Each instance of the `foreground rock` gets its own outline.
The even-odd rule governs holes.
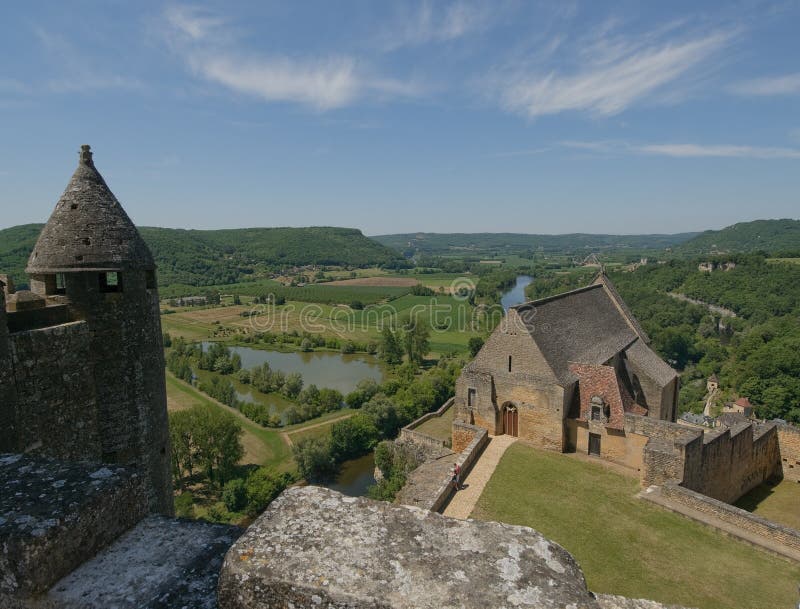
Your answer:
[[[290,489],[280,496],[231,548],[226,557],[219,582],[219,602],[221,609],[250,609],[276,607],[343,609],[424,609],[473,608],[602,609],[595,597],[587,590],[583,572],[569,553],[530,528],[486,522],[455,520],[416,508],[348,497],[326,489],[307,487]],[[614,608],[610,602],[601,607]]]

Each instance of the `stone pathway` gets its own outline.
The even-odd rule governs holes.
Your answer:
[[[517,441],[516,437],[505,435],[492,437],[479,459],[463,482],[466,488],[457,492],[453,497],[443,513],[447,516],[462,519],[469,518],[477,502],[503,455],[511,444]]]

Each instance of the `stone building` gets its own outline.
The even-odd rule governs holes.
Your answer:
[[[601,272],[591,286],[510,308],[505,319],[495,330],[472,362],[465,367],[456,385],[455,420],[486,428],[493,435],[506,433],[524,438],[541,447],[558,451],[577,450],[602,454],[608,450],[618,450],[624,415],[631,413],[675,422],[679,379],[677,374],[650,349],[648,337],[605,275]]]
[[[169,437],[167,420],[164,360],[155,264],[151,253],[131,221],[95,167],[89,146],[82,147],[78,166],[35,245],[26,270],[30,278],[30,291],[14,291],[11,285],[0,293],[0,453],[28,452],[68,460],[83,460],[132,466],[145,478],[149,510],[169,514],[173,512]]]

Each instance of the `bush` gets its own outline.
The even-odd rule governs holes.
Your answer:
[[[254,516],[259,514],[282,492],[294,481],[290,474],[276,474],[264,466],[250,473],[246,483],[246,493],[247,511],[248,515]]]
[[[174,502],[176,516],[184,518],[194,518],[194,495],[190,492],[183,492],[175,497]]]
[[[244,480],[237,478],[226,483],[222,493],[222,500],[228,510],[235,512],[241,511],[247,503],[248,499],[248,493]]]

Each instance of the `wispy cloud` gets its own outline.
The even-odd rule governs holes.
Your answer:
[[[503,75],[488,80],[495,86],[501,105],[509,110],[532,118],[569,111],[583,111],[598,116],[609,116],[617,114],[636,103],[653,96],[717,54],[736,36],[734,31],[718,30],[708,34],[689,37],[676,35],[676,24],[669,24],[656,31],[634,37],[613,34],[618,24],[611,20],[592,37],[578,41],[574,58],[575,68],[570,72],[547,65],[528,65],[504,70]]]
[[[795,95],[800,94],[800,72],[790,74],[749,80],[738,83],[732,86],[731,90],[735,93],[746,96],[766,96]]]
[[[660,143],[640,144],[610,140],[601,140],[597,141],[562,141],[559,145],[569,148],[604,154],[635,154],[665,156],[677,158],[740,158],[763,159],[800,159],[800,149],[780,147],[763,147],[743,145],[711,145],[688,143]]]
[[[468,34],[486,29],[492,23],[497,7],[484,2],[469,2],[461,0],[447,4],[425,0],[410,11],[406,11],[396,17],[391,23],[379,36],[379,44],[384,50],[391,51],[408,46],[416,46],[436,42],[446,42],[458,39]]]
[[[267,56],[252,53],[240,47],[236,37],[226,20],[208,13],[201,13],[195,8],[172,6],[164,14],[169,28],[168,37],[172,46],[194,73],[208,81],[220,84],[231,90],[274,102],[295,102],[323,111],[346,106],[364,97],[389,98],[394,99],[420,96],[426,88],[416,81],[406,81],[376,74],[365,62],[351,56],[332,54],[316,57],[298,58],[280,54]]]
[[[98,65],[94,59],[79,51],[75,45],[62,35],[38,27],[33,30],[36,37],[60,74],[45,81],[46,87],[52,91],[59,93],[72,92],[82,92],[109,89],[123,89],[132,90],[145,88],[144,84],[138,79],[127,75],[119,74]]]

